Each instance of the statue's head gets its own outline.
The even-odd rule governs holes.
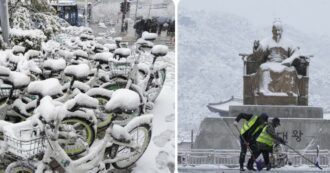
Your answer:
[[[277,42],[280,40],[283,32],[283,29],[281,21],[278,19],[274,21],[273,24],[272,31],[273,35],[273,39]]]

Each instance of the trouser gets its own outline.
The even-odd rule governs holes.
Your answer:
[[[246,144],[245,144],[242,136],[240,136],[241,151],[240,153],[239,162],[240,168],[243,168],[244,166],[245,157],[247,152],[247,148]],[[249,144],[249,146],[253,153],[257,152],[256,151],[256,145],[255,141],[250,141]],[[252,156],[251,157],[252,159]]]
[[[267,167],[270,166],[269,159],[269,154],[273,151],[269,150],[263,149],[258,149],[255,151],[253,151],[254,158],[251,157],[248,161],[248,167],[252,168],[253,166],[254,161],[255,161],[254,159],[258,158],[260,154],[262,154],[264,159],[265,164]]]

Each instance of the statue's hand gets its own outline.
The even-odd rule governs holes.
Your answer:
[[[255,40],[253,46],[253,51],[255,52],[258,48],[260,45],[260,41],[259,40]]]

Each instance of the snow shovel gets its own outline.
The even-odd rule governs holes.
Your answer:
[[[301,154],[293,148],[290,146],[286,144],[283,144],[286,146],[297,154],[299,155],[307,161],[311,163],[317,167],[322,170],[322,168],[320,167],[318,162],[315,163],[311,160]]]

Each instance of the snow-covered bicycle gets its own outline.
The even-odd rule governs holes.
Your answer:
[[[6,122],[2,122],[2,130],[4,131],[5,141],[2,148],[3,153],[9,154],[18,157],[25,158],[10,164],[6,169],[6,173],[25,171],[26,172],[43,172],[48,170],[52,170],[50,163],[53,159],[67,172],[107,172],[110,163],[117,168],[127,168],[136,162],[144,153],[150,141],[151,135],[151,126],[153,115],[149,114],[134,118],[124,127],[115,124],[111,124],[106,131],[104,138],[91,146],[78,160],[72,160],[60,145],[59,140],[60,132],[59,125],[63,118],[63,105],[57,105],[50,97],[46,97],[41,100],[41,108],[38,112],[38,116],[35,116],[28,121],[23,122],[20,124],[9,124]],[[129,103],[121,102],[120,104],[118,101],[123,99],[122,93],[112,98],[117,101],[107,103],[105,108],[109,112],[115,112],[119,113],[127,109],[132,109],[137,106],[139,102],[138,97],[133,91],[126,90],[126,95],[131,95]],[[17,131],[22,130],[23,126],[31,132],[29,135],[18,136]],[[16,147],[25,142],[29,142],[27,146],[22,148]],[[85,101],[80,101],[79,105],[89,105]],[[30,140],[23,139],[28,136]]]

